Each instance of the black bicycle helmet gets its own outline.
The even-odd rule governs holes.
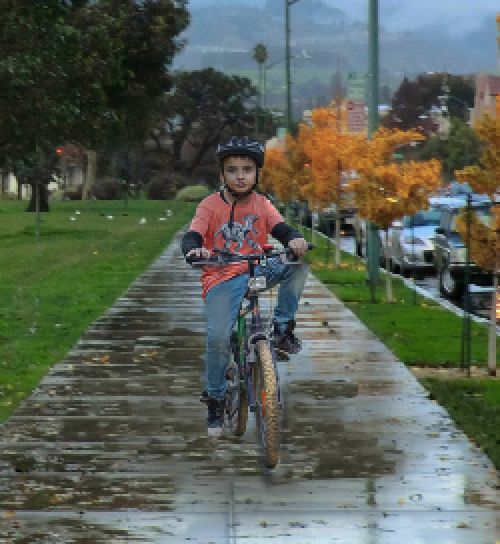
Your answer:
[[[265,154],[264,147],[259,141],[251,140],[245,136],[240,140],[236,137],[233,136],[227,144],[219,144],[216,153],[217,160],[220,168],[222,171],[222,165],[225,158],[232,156],[244,156],[254,159],[259,169],[263,167]]]

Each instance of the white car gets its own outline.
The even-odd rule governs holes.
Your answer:
[[[435,266],[434,259],[434,246],[435,230],[439,227],[442,211],[439,207],[431,207],[427,210],[418,211],[415,215],[404,217],[402,221],[395,221],[389,231],[387,252],[390,262],[391,270],[395,272],[410,272],[417,268],[419,272],[433,270]]]
[[[385,267],[387,255],[390,269],[395,272],[411,273],[414,268],[418,273],[434,271],[435,267],[434,253],[434,241],[436,228],[438,228],[443,210],[461,208],[467,205],[467,198],[461,195],[456,197],[444,196],[429,197],[429,208],[418,212],[413,217],[405,217],[401,220],[394,221],[388,232],[388,244],[385,231],[379,229],[380,251],[380,264]],[[355,233],[356,239],[356,252],[359,257],[366,257],[367,252],[366,243],[366,220],[356,217]],[[481,202],[489,199],[483,195],[472,194],[473,203]]]

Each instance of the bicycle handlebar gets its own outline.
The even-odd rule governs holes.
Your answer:
[[[251,254],[245,254],[233,253],[227,250],[214,250],[212,256],[208,260],[201,257],[191,256],[186,258],[186,262],[192,266],[195,267],[222,265],[226,265],[239,262],[250,261],[261,261],[267,259],[285,256],[286,258],[294,257],[293,249],[285,248],[280,250],[272,252],[266,251],[266,252]],[[308,242],[308,250],[314,249],[314,245]]]

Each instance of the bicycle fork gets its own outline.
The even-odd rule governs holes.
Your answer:
[[[281,393],[277,368],[276,355],[274,350],[273,341],[262,329],[259,308],[257,302],[257,297],[251,296],[249,307],[239,312],[238,319],[238,339],[240,360],[243,364],[243,369],[245,378],[245,382],[249,403],[250,411],[255,413],[256,407],[256,400],[253,395],[253,391],[251,373],[251,366],[257,362],[256,345],[257,341],[264,340],[271,343],[271,352],[276,379],[278,408],[282,409]],[[248,339],[246,336],[246,322],[245,315],[251,311],[252,316],[251,329]]]

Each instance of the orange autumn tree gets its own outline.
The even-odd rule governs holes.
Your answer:
[[[313,111],[312,116],[313,126],[309,128],[303,124],[299,133],[298,142],[310,160],[311,176],[302,178],[300,189],[302,195],[314,208],[319,209],[333,204],[337,212],[335,233],[336,237],[336,245],[335,262],[338,267],[340,263],[340,211],[348,205],[348,196],[350,192],[347,179],[344,174],[345,169],[350,161],[350,154],[358,148],[357,137],[344,132],[346,123],[346,118],[341,109],[329,108],[318,108]]]
[[[267,192],[274,193],[281,202],[288,203],[294,200],[302,200],[302,196],[299,189],[300,186],[308,182],[304,179],[310,175],[309,166],[309,159],[298,141],[289,136],[287,136],[286,152],[278,148],[272,148],[266,151],[266,158],[262,170],[260,184],[261,189]]]
[[[427,161],[406,161],[402,163],[395,163],[393,156],[398,147],[424,139],[420,133],[414,130],[404,131],[382,127],[375,132],[372,139],[363,141],[357,151],[351,154],[352,166],[358,173],[358,178],[351,181],[355,196],[355,202],[360,216],[375,223],[380,229],[384,230],[387,242],[389,228],[394,220],[402,218],[406,215],[413,215],[416,211],[428,208],[428,197],[441,185],[441,163],[435,159]],[[387,301],[393,302],[391,275],[386,273]],[[386,265],[389,269],[388,257],[386,254]]]
[[[266,151],[265,162],[261,172],[261,177],[259,181],[259,187],[262,191],[275,194],[283,202],[288,202],[291,198],[291,188],[286,185],[290,175],[290,171],[288,162],[284,152],[279,148],[272,148]]]
[[[299,133],[296,139],[291,137],[287,141],[287,157],[289,162],[291,174],[291,183],[293,190],[293,199],[302,202],[307,202],[307,198],[302,189],[305,186],[313,183],[313,174],[311,168],[311,159],[304,147],[304,135],[305,125],[301,125],[299,129]]]
[[[455,172],[457,180],[468,183],[475,192],[488,195],[494,203],[491,208],[491,217],[489,221],[481,221],[474,212],[465,210],[457,220],[455,229],[469,246],[471,260],[485,270],[493,272],[493,290],[491,304],[488,357],[488,370],[490,375],[496,375],[496,294],[498,286],[498,278],[500,250],[500,205],[496,203],[498,199],[498,191],[500,184],[500,120],[492,118],[486,114],[481,121],[477,122],[474,128],[478,137],[484,144],[484,149],[478,165],[470,166]]]
[[[455,172],[457,180],[468,183],[476,193],[488,195],[494,201],[500,186],[500,120],[485,116],[474,128],[480,141],[484,142],[485,146],[478,165],[470,166]],[[472,260],[486,270],[493,271],[498,268],[497,258],[499,254],[500,246],[496,232],[500,227],[498,206],[492,206],[492,220],[488,225],[481,221],[472,213],[470,220],[470,251]],[[456,229],[465,241],[466,239],[466,211],[457,222]]]

